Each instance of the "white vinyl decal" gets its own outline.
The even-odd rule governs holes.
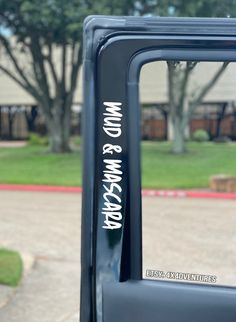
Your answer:
[[[118,145],[107,142],[107,143],[103,145],[103,161],[104,165],[103,176],[102,183],[103,181],[103,187],[105,191],[103,194],[103,203],[102,214],[104,217],[104,223],[103,228],[112,230],[121,228],[122,226],[121,222],[122,218],[122,201],[120,197],[122,190],[121,184],[122,180],[122,175],[123,173],[121,169],[122,165],[121,152],[122,154],[122,147]],[[105,109],[103,113],[103,129],[106,134],[109,138],[113,138],[113,140],[120,137],[122,133],[121,122],[123,114],[122,113],[122,103],[118,102],[104,102],[103,104]],[[109,155],[112,158],[108,158]]]

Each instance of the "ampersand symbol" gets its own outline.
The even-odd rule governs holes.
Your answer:
[[[103,147],[103,154],[113,154],[114,152],[121,153],[122,151],[122,150],[121,146],[118,145],[106,144]]]

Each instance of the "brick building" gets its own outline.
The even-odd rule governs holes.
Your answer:
[[[204,129],[209,132],[211,139],[223,134],[236,140],[236,109],[235,105],[236,99],[236,63],[231,63],[226,70],[217,83],[206,96],[201,106],[199,106],[193,116],[189,129],[190,134],[199,128]],[[166,62],[154,62],[146,65],[142,68],[140,79],[140,99],[142,107],[142,118],[141,122],[142,130],[142,135],[144,139],[153,139],[164,140],[171,137],[171,126],[169,121],[168,104],[167,67]],[[26,92],[7,76],[0,71],[0,139],[24,139],[28,137],[29,132],[34,131],[45,133],[44,118],[37,106],[37,102]],[[219,66],[219,63],[200,62],[194,70],[188,91],[196,90],[210,79]],[[80,133],[80,114],[82,107],[82,77],[80,73],[73,106],[72,132],[75,133]]]
[[[236,63],[230,63],[224,73],[212,89],[208,92],[200,106],[196,110],[192,117],[189,127],[189,137],[196,129],[203,129],[207,131],[212,139],[221,136],[227,136],[236,141]],[[166,62],[154,62],[144,66],[141,72],[140,81],[140,99],[143,105],[142,112],[142,133],[144,139],[153,139],[164,140],[171,137],[171,127],[168,112],[168,84],[167,66]],[[211,79],[221,63],[215,62],[200,62],[195,68],[190,78],[188,93],[194,92],[203,86]]]

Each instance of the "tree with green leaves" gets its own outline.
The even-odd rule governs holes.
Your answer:
[[[185,141],[186,131],[191,120],[192,115],[198,106],[200,105],[207,94],[217,82],[226,69],[229,63],[227,62],[220,63],[220,65],[213,76],[207,81],[207,83],[194,90],[190,91],[188,87],[191,80],[191,75],[199,62],[189,62],[167,61],[168,69],[168,81],[169,103],[169,115],[173,130],[173,138],[172,153],[178,154],[186,152]]]
[[[235,0],[222,1],[218,0],[188,0],[140,0],[135,1],[129,0],[69,0],[0,0],[0,46],[2,56],[7,57],[7,60],[0,60],[0,70],[8,75],[31,95],[32,95],[44,114],[48,131],[51,152],[66,152],[70,150],[69,141],[70,136],[71,108],[78,79],[78,72],[82,62],[82,24],[85,17],[91,14],[124,15],[149,15],[153,14],[179,16],[221,16],[235,15]],[[169,69],[171,74],[184,79],[182,70],[177,74],[177,69],[173,72],[173,66],[169,63]],[[11,37],[6,36],[3,30],[10,31]]]
[[[1,60],[0,65],[0,70],[4,72],[30,94],[34,97],[44,114],[49,135],[50,145],[51,151],[57,153],[70,151],[69,141],[70,133],[71,108],[77,83],[78,73],[82,60],[82,23],[84,18],[87,14],[87,7],[78,0],[72,0],[68,1],[62,0],[0,0],[0,39],[1,51],[8,60]],[[2,32],[3,28],[12,34],[9,38]]]
[[[91,14],[124,15],[132,15],[137,10],[135,1],[127,0],[103,0],[99,1],[93,0],[0,0],[0,47],[2,56],[8,58],[0,61],[0,70],[6,74],[30,94],[34,98],[44,115],[48,132],[51,151],[57,153],[70,151],[69,141],[70,135],[71,111],[75,90],[77,86],[79,69],[82,63],[82,26],[84,18]],[[5,36],[4,29],[11,33],[10,37]]]
[[[185,140],[186,130],[193,114],[197,107],[200,105],[207,94],[213,87],[227,68],[228,64],[223,62],[209,81],[193,93],[189,93],[188,90],[191,80],[191,76],[198,63],[196,62],[191,62],[167,61],[168,71],[168,82],[169,104],[169,114],[173,132],[173,139],[172,152],[176,154],[180,154],[186,151]],[[223,1],[219,0],[167,0],[156,1],[156,6],[153,12],[161,16],[201,17],[236,17],[236,0],[230,0]]]
[[[173,139],[172,152],[176,154],[182,153],[186,151],[185,142],[185,134],[193,113],[199,105],[200,105],[207,94],[217,82],[228,66],[228,63],[222,63],[215,73],[209,81],[193,93],[189,93],[188,90],[191,80],[191,76],[198,63],[196,62],[191,62],[167,61],[168,71],[168,82],[169,104],[169,115],[173,130]],[[159,16],[186,17],[236,17],[236,0],[187,0],[146,0],[121,2],[114,0],[110,2],[115,8],[114,3],[120,4],[123,10],[125,8],[124,14],[146,15],[148,16],[155,15]]]
[[[149,12],[152,14],[160,16],[190,17],[236,17],[236,0],[187,0],[147,0],[145,1],[140,1],[141,4],[144,4],[142,9],[145,9],[145,13]]]

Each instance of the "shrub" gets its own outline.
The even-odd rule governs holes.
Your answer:
[[[204,130],[202,129],[198,129],[200,130],[196,130],[193,134],[192,137],[193,141],[200,142],[206,142],[210,140],[209,134]]]
[[[43,146],[47,146],[48,144],[48,138],[45,136],[41,136],[35,133],[30,133],[29,138],[29,143],[30,145],[39,146],[37,145]]]

